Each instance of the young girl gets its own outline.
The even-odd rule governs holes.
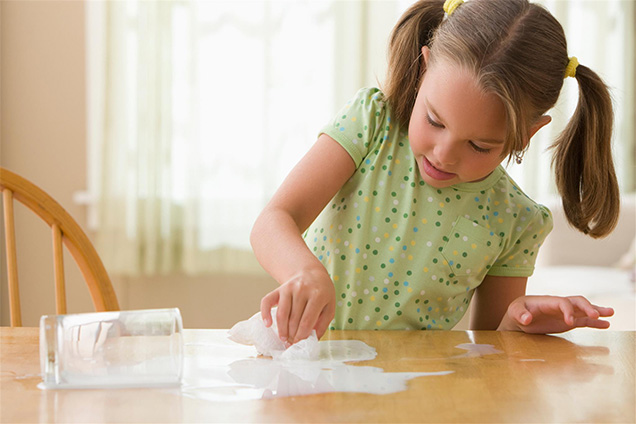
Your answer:
[[[450,329],[462,318],[472,297],[471,330],[514,330],[536,333],[562,332],[577,327],[607,328],[613,309],[596,306],[583,297],[524,296],[527,278],[532,274],[538,249],[553,226],[549,210],[528,198],[500,165],[506,159],[520,162],[532,136],[552,119],[544,113],[556,103],[565,77],[576,77],[580,96],[574,115],[553,146],[557,184],[569,223],[592,237],[604,236],[614,228],[618,216],[619,194],[611,156],[612,109],[607,87],[593,71],[568,57],[563,28],[546,10],[525,0],[446,0],[420,0],[403,15],[393,31],[390,42],[388,75],[383,92],[375,88],[360,90],[323,130],[315,144],[290,174],[254,224],[251,240],[258,261],[282,285],[262,299],[261,312],[266,325],[272,325],[271,308],[278,305],[276,317],[281,340],[290,343],[306,338],[314,328],[320,336],[328,329]]]

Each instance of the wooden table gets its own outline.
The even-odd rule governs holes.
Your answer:
[[[328,332],[323,339],[358,339],[375,348],[378,354],[374,360],[358,364],[383,368],[387,372],[436,371],[453,370],[453,374],[415,378],[409,381],[407,390],[393,394],[335,393],[235,402],[217,402],[186,397],[177,389],[63,390],[42,390],[37,387],[41,380],[39,372],[38,332],[36,328],[0,328],[1,366],[0,419],[2,423],[33,422],[453,422],[457,423],[478,422],[635,422],[634,332],[578,330],[558,336],[543,336],[514,333],[445,331],[439,332],[366,331]],[[464,343],[490,344],[503,353],[471,357],[455,347]],[[185,330],[185,341],[196,342],[225,338],[225,330]]]

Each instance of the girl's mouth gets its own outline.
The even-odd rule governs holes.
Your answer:
[[[454,178],[456,174],[443,171],[438,169],[430,163],[428,159],[424,156],[422,156],[423,169],[426,174],[433,179],[442,181],[447,180]]]

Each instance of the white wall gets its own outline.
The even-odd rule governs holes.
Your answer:
[[[85,124],[83,26],[83,6],[81,2],[1,1],[1,107],[0,164],[26,177],[51,194],[81,223],[85,220],[84,209],[72,203],[72,193],[83,188],[86,173],[85,164]],[[35,219],[25,219],[24,210],[16,207],[17,217],[19,276],[23,283],[21,287],[23,317],[25,325],[37,325],[36,311],[51,312],[54,304],[51,298],[53,294],[51,244],[47,229]],[[92,309],[88,293],[78,290],[79,272],[75,269],[69,269],[69,304],[82,311]],[[8,312],[4,246],[2,246],[2,325],[8,324]]]

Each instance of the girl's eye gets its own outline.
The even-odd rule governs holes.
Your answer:
[[[469,141],[470,146],[476,151],[476,152],[485,154],[490,152],[492,150],[488,148],[483,148],[471,141]],[[429,114],[426,114],[426,118],[428,123],[432,126],[436,128],[445,128],[444,125],[437,122],[432,119]]]
[[[474,150],[479,153],[489,153],[491,149],[485,148],[480,147],[473,142],[471,140],[469,143]]]
[[[432,126],[438,128],[444,128],[444,126],[443,125],[439,123],[434,121],[430,116],[431,115],[426,114],[426,118],[428,123]]]

